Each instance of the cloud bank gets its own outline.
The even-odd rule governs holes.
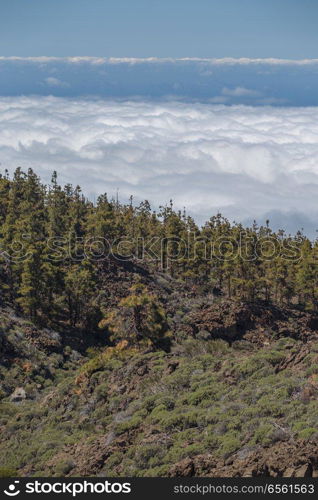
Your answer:
[[[257,65],[261,64],[291,66],[318,65],[318,59],[293,59],[271,58],[233,58],[229,57],[223,58],[162,58],[155,57],[141,58],[135,58],[93,57],[85,56],[61,57],[43,56],[31,57],[9,56],[0,56],[0,61],[9,61],[33,63],[63,62],[76,64],[87,63],[94,65],[113,64],[145,64],[152,63],[156,64],[169,63],[182,63],[186,62],[193,63],[203,63],[217,66],[218,65]]]
[[[268,216],[274,225],[284,226],[293,232],[303,226],[307,233],[314,237],[318,212],[318,108],[283,108],[188,104],[177,102],[122,102],[99,100],[82,100],[47,97],[22,97],[17,98],[0,98],[0,154],[1,170],[7,168],[12,172],[15,167],[32,168],[38,172],[44,181],[49,181],[53,169],[58,171],[61,182],[79,183],[86,194],[92,198],[105,191],[111,196],[119,189],[120,198],[126,202],[131,194],[137,202],[147,198],[156,207],[173,199],[177,208],[186,207],[199,223],[219,211],[234,221],[264,221]]]

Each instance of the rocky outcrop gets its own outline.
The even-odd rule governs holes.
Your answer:
[[[248,449],[243,449],[225,460],[218,460],[211,455],[199,455],[193,458],[187,458],[172,466],[169,472],[169,476],[178,477],[190,477],[194,476],[201,477],[256,477],[260,476],[277,477],[318,477],[318,452],[317,443],[300,442],[281,442],[268,448],[257,447]]]
[[[23,387],[19,387],[14,390],[10,397],[10,401],[14,403],[18,403],[24,401],[26,398],[27,397],[26,392]]]
[[[263,345],[280,337],[289,337],[301,340],[307,342],[318,337],[318,319],[315,314],[301,311],[291,307],[283,307],[279,308],[271,304],[259,303],[241,303],[236,301],[225,300],[203,307],[188,315],[188,324],[191,328],[192,334],[195,337],[200,336],[200,332],[206,332],[212,338],[221,338],[231,343],[232,342],[244,338],[256,344]]]
[[[44,329],[40,330],[34,327],[25,327],[24,330],[24,334],[27,340],[38,349],[45,352],[49,353],[56,352],[61,352],[62,348],[61,340],[60,335],[56,332],[48,329]]]

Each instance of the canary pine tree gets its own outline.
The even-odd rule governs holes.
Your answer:
[[[105,317],[99,324],[100,328],[109,330],[111,336],[111,340],[116,342],[127,341],[129,345],[158,345],[162,344],[168,332],[168,328],[164,309],[156,296],[148,291],[147,287],[139,283],[132,286],[129,291],[129,295],[121,300],[116,308],[106,313]]]

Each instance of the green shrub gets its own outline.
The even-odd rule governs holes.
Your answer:
[[[160,464],[161,460],[165,454],[166,450],[162,444],[147,444],[149,445],[137,446],[134,457],[138,467],[142,468],[146,468],[148,464],[152,467]]]
[[[227,433],[221,438],[220,439],[220,444],[219,453],[226,458],[227,457],[239,449],[241,445],[241,440],[240,440],[238,435],[234,433]]]
[[[98,386],[95,391],[98,401],[105,399],[107,396],[109,391],[109,387],[108,383],[103,383],[99,385]]]
[[[306,370],[306,375],[309,376],[318,374],[318,364],[315,364],[313,365]]]
[[[116,434],[119,435],[134,429],[140,426],[142,423],[144,419],[140,416],[133,416],[127,421],[116,424],[115,429],[114,429]]]
[[[253,442],[256,444],[260,444],[264,446],[269,445],[272,441],[273,427],[272,425],[268,423],[264,423],[259,426],[256,430],[253,437]]]
[[[318,429],[318,428],[310,428],[310,427],[302,430],[298,433],[298,437],[301,439],[310,439],[311,437],[312,436],[317,433]]]
[[[4,467],[0,467],[0,478],[18,477],[19,476],[18,472],[14,469]]]
[[[70,460],[66,460],[61,462],[55,467],[55,472],[58,476],[62,477],[70,473],[74,467],[74,462]]]

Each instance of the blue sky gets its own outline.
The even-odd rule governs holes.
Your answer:
[[[20,58],[0,57],[0,95],[5,96],[34,95],[53,95],[57,97],[90,97],[155,100],[174,99],[190,102],[205,102],[211,104],[239,104],[259,106],[269,105],[278,106],[318,106],[318,59],[293,60],[271,59],[164,59],[147,59],[77,58],[59,58],[50,57]]]
[[[318,38],[318,0],[46,0],[0,0],[0,56],[38,56],[73,56],[78,55],[116,57],[242,57],[313,58],[317,56]]]

